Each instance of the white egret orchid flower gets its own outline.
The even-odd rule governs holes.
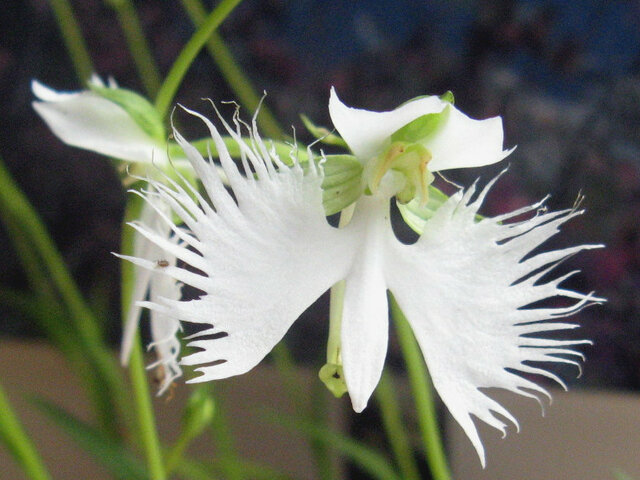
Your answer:
[[[189,346],[198,350],[181,359],[181,364],[195,366],[200,375],[188,382],[202,382],[243,374],[258,364],[282,338],[299,315],[337,281],[345,280],[341,327],[341,355],[345,381],[355,412],[363,411],[380,378],[386,355],[389,329],[387,291],[392,293],[406,316],[421,347],[434,384],[445,404],[468,435],[484,465],[484,450],[471,416],[505,432],[504,417],[517,425],[517,420],[504,408],[479,389],[497,386],[531,398],[548,394],[544,388],[516,373],[543,375],[565,386],[558,376],[529,362],[570,363],[583,356],[572,347],[588,342],[534,337],[538,334],[577,326],[559,320],[600,299],[559,287],[570,274],[548,281],[547,274],[564,258],[595,246],[585,245],[541,253],[530,253],[556,233],[561,224],[582,213],[574,210],[546,212],[542,202],[497,217],[478,220],[477,213],[494,180],[478,193],[475,186],[452,195],[423,226],[423,233],[414,245],[399,243],[390,224],[390,199],[414,180],[416,197],[427,179],[425,165],[433,171],[490,164],[503,158],[501,120],[473,121],[436,97],[421,98],[392,112],[378,113],[346,108],[332,92],[330,110],[335,126],[374,179],[364,179],[364,194],[357,200],[351,222],[343,228],[333,228],[327,221],[323,207],[323,163],[311,161],[305,168],[295,159],[287,164],[262,142],[254,122],[249,128],[250,142],[242,141],[237,120],[235,128],[220,119],[243,153],[242,169],[233,162],[216,127],[205,117],[187,109],[207,125],[233,194],[226,190],[211,159],[207,160],[174,129],[174,135],[204,185],[209,201],[188,185],[150,180],[154,190],[142,195],[159,212],[169,206],[191,231],[179,229],[168,214],[161,217],[185,246],[168,241],[153,224],[135,223],[137,231],[192,268],[170,266],[158,272],[203,291],[201,298],[189,302],[160,298],[140,305],[173,318],[203,326],[201,331],[190,338]],[[416,178],[406,167],[414,161],[399,158],[399,164],[378,161],[398,138],[411,140],[411,136],[390,136],[425,115],[450,109],[447,119],[419,132],[420,147],[409,147],[419,154],[413,166],[426,177]],[[567,297],[569,305],[531,308],[531,304],[553,297]],[[157,270],[154,259],[122,256],[140,267]],[[514,220],[529,212],[528,220]],[[378,162],[372,170],[367,162]]]

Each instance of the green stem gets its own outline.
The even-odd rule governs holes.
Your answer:
[[[81,82],[87,81],[90,77],[94,70],[84,39],[70,4],[67,0],[48,0],[51,6],[55,16],[66,47],[78,76]]]
[[[396,392],[391,375],[386,370],[383,374],[375,392],[376,398],[380,409],[383,425],[397,464],[401,473],[403,480],[420,480],[420,475],[413,453],[413,449],[409,440],[406,429],[403,423],[402,416],[395,393]]]
[[[133,342],[129,361],[129,369],[136,409],[136,416],[139,438],[144,447],[150,477],[155,480],[165,480],[166,472],[162,459],[162,454],[156,426],[152,402],[147,379],[146,371],[139,339],[137,335]],[[122,281],[121,287],[122,307],[122,317],[126,322],[131,302],[137,300],[131,297],[134,290],[135,274],[135,267],[128,262],[123,262],[121,267]],[[138,196],[130,195],[125,213],[125,223],[139,217],[144,201]],[[122,235],[122,244],[121,249],[123,254],[133,255],[135,234],[133,228],[124,228]]]
[[[208,51],[228,85],[233,91],[242,105],[252,112],[257,109],[262,97],[257,94],[255,89],[249,79],[235,60],[231,52],[227,47],[223,38],[218,32],[214,30],[206,44]],[[257,121],[264,135],[271,138],[282,138],[284,134],[283,130],[267,106],[263,104],[260,109]],[[206,17],[206,11],[201,0],[182,0],[183,6],[196,27],[201,26]]]
[[[178,56],[163,83],[156,98],[155,105],[161,116],[165,116],[183,78],[193,61],[204,45],[210,36],[240,2],[242,0],[221,0],[214,10],[208,15],[206,19],[194,34]]]
[[[345,288],[345,282],[341,281],[332,286],[330,293],[329,335],[327,345],[327,363],[331,364],[342,365],[340,352],[341,340],[341,325]],[[354,212],[355,207],[355,203],[341,211],[339,222],[339,228],[343,228],[350,222]]]
[[[405,317],[395,299],[390,295],[391,312],[396,328],[398,338],[404,357],[416,407],[419,425],[425,449],[426,458],[432,473],[434,480],[451,480],[451,476],[447,462],[442,441],[432,394],[432,390],[422,354]]]
[[[143,444],[150,478],[154,480],[164,480],[167,478],[157,431],[150,393],[147,380],[142,351],[137,335],[131,350],[129,361],[129,369],[135,404],[139,438]]]
[[[224,478],[228,480],[242,480],[245,478],[238,453],[235,447],[233,439],[228,422],[226,409],[223,401],[224,395],[216,395],[216,412],[211,426],[211,430],[217,447],[221,465],[224,465],[225,469]]]
[[[40,457],[35,447],[31,442],[29,437],[24,430],[13,410],[1,384],[0,387],[0,438],[19,465],[21,466],[27,477],[33,480],[50,480],[51,478]]]
[[[161,84],[160,74],[143,31],[135,8],[130,0],[104,0],[115,10],[119,22],[125,36],[129,51],[133,59],[140,79],[146,93],[150,97],[155,96]]]

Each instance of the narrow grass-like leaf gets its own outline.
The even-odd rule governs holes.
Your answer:
[[[32,480],[50,480],[51,478],[38,453],[35,447],[19,421],[12,408],[1,384],[0,387],[0,441],[6,448],[22,469],[27,477]]]
[[[123,445],[104,435],[97,430],[48,400],[37,396],[33,402],[46,416],[62,429],[82,448],[88,452],[117,478],[124,480],[151,480],[144,465],[129,452]]]
[[[313,439],[327,444],[350,460],[362,470],[368,473],[372,479],[381,480],[401,480],[401,478],[392,467],[388,458],[378,451],[342,434],[324,426],[318,425],[305,421],[301,421],[280,412],[272,412],[264,416],[271,422],[279,425],[291,431],[299,432],[309,439]]]

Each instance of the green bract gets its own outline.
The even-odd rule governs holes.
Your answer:
[[[153,105],[144,97],[130,90],[119,88],[105,87],[89,81],[88,85],[90,90],[124,109],[144,132],[152,138],[162,142],[166,141],[166,132],[161,118]]]

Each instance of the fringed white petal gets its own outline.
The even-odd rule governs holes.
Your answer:
[[[164,163],[167,159],[166,149],[144,132],[124,109],[112,102],[88,90],[77,92],[57,92],[33,80],[32,91],[39,100],[32,103],[33,107],[47,124],[54,134],[67,144],[119,159],[136,162],[155,162]]]
[[[155,191],[142,194],[151,205],[168,205],[191,231],[184,243],[192,246],[168,246],[158,231],[152,225],[136,224],[138,231],[155,244],[198,270],[169,266],[159,272],[204,291],[198,300],[180,301],[160,298],[142,304],[153,312],[183,321],[202,325],[202,330],[190,337],[189,346],[199,350],[181,359],[183,365],[196,365],[201,375],[190,381],[197,382],[228,377],[246,372],[262,360],[279,341],[299,315],[325,291],[346,274],[354,248],[343,233],[327,224],[322,204],[322,172],[312,165],[305,174],[299,164],[287,167],[269,152],[258,135],[255,126],[248,127],[252,142],[248,145],[239,136],[240,122],[233,128],[225,123],[226,130],[238,143],[243,153],[244,173],[240,171],[230,156],[216,128],[204,116],[191,112],[202,119],[209,128],[234,197],[224,188],[214,162],[205,160],[174,128],[174,136],[185,152],[206,189],[210,204],[193,188],[170,181],[168,186],[152,180]],[[130,258],[133,262],[145,268],[154,269],[154,264],[150,259]]]
[[[412,327],[423,353],[436,389],[453,416],[473,443],[484,467],[485,455],[472,416],[506,433],[504,418],[518,427],[516,418],[479,389],[498,387],[529,397],[548,396],[546,389],[516,373],[544,375],[564,386],[564,382],[546,369],[553,363],[577,364],[574,358],[583,356],[573,347],[588,342],[534,337],[539,333],[573,328],[577,325],[556,321],[602,299],[559,288],[559,282],[568,276],[553,280],[541,278],[566,257],[599,245],[586,245],[533,255],[524,260],[537,247],[558,232],[559,226],[582,212],[576,211],[547,212],[535,205],[527,209],[536,213],[530,219],[514,223],[504,223],[524,211],[477,221],[476,214],[493,181],[474,200],[475,186],[452,196],[425,225],[424,233],[415,245],[393,244],[385,268],[389,287]],[[569,298],[559,306],[531,307],[535,302],[556,297]],[[531,366],[529,362],[545,362],[544,366]]]

